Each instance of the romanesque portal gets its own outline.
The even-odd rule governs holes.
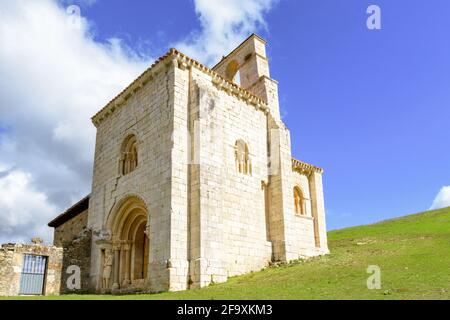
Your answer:
[[[108,230],[112,237],[111,246],[102,249],[103,262],[102,283],[102,289],[117,288],[126,288],[131,286],[135,288],[144,288],[148,270],[149,247],[150,243],[147,230],[148,218],[148,211],[143,201],[135,197],[128,197],[108,219]]]

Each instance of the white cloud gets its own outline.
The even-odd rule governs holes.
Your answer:
[[[262,28],[266,28],[266,24],[264,16],[279,0],[229,0],[225,1],[221,0],[195,0],[195,9],[201,24],[201,30],[194,32],[185,40],[175,44],[178,49],[192,57],[208,65],[218,62],[223,55],[228,53],[247,37]]]
[[[2,166],[0,173],[0,207],[1,241],[10,234],[7,230],[12,230],[18,239],[39,235],[37,225],[45,227],[50,217],[90,191],[95,129],[90,121],[91,117],[150,64],[150,58],[141,58],[135,53],[122,45],[119,39],[112,39],[107,43],[97,43],[91,36],[89,22],[81,18],[79,28],[74,28],[68,19],[65,8],[53,0],[0,0],[0,127],[7,129],[0,132],[0,151]],[[29,227],[33,216],[33,227]],[[13,168],[7,173],[5,168]],[[41,235],[48,237],[48,232]]]
[[[68,6],[73,5],[79,5],[87,7],[94,5],[96,2],[97,4],[97,0],[59,0],[60,2],[61,3]]]
[[[90,22],[82,17],[79,24],[73,24],[73,17],[69,20],[65,7],[73,2],[64,0],[0,0],[0,242],[29,240],[32,236],[40,236],[51,242],[51,230],[46,227],[49,220],[83,196],[90,192],[95,130],[90,121],[91,117],[151,63],[151,58],[140,54],[123,45],[119,39],[112,39],[107,43],[99,43],[93,38]],[[175,47],[207,63],[212,63],[257,29],[265,26],[263,15],[273,5],[274,0],[219,1],[196,0],[195,5],[202,27]],[[91,0],[73,1],[74,4],[93,4]]]
[[[41,223],[43,219],[49,221],[58,212],[56,207],[49,203],[44,193],[38,191],[31,185],[31,175],[18,170],[14,170],[6,173],[0,181],[0,188],[2,195],[0,198],[0,243],[11,242],[28,242],[33,234],[43,236],[48,242],[51,238],[51,230]]]
[[[436,196],[430,208],[430,210],[441,209],[439,208],[449,207],[450,205],[450,186],[445,186],[443,187],[442,187],[438,194]]]

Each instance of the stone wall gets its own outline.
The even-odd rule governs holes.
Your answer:
[[[93,291],[90,285],[89,276],[90,272],[91,250],[91,243],[92,235],[90,230],[85,230],[79,234],[76,238],[69,242],[63,244],[64,253],[63,256],[63,270],[61,282],[61,293],[84,293]],[[79,289],[69,289],[67,285],[67,281],[71,274],[66,272],[70,266],[77,266],[80,268],[81,286]]]
[[[60,293],[89,292],[91,288],[90,287],[89,277],[91,256],[91,246],[92,232],[87,228],[88,214],[88,210],[85,210],[79,214],[55,228],[54,233],[54,245],[63,248],[62,275]],[[81,289],[69,289],[67,285],[67,281],[71,274],[66,272],[70,266],[77,266],[80,268],[81,284]]]
[[[85,210],[74,217],[55,228],[54,233],[54,245],[60,247],[64,246],[65,243],[69,243],[79,236],[83,232],[87,229],[88,211],[89,210]]]
[[[170,245],[171,227],[170,220],[172,213],[171,203],[172,183],[171,159],[172,147],[174,88],[174,69],[161,63],[153,71],[151,76],[152,80],[147,82],[110,115],[97,126],[97,132],[94,165],[93,183],[89,209],[88,227],[96,234],[100,234],[104,231],[111,232],[108,228],[108,224],[113,219],[121,205],[127,198],[134,197],[140,198],[147,208],[150,222],[149,226],[149,237],[151,242],[149,256],[149,280],[152,291],[165,291],[170,289],[170,264],[171,256]],[[125,138],[132,134],[137,137],[138,159],[138,164],[135,170],[124,176],[120,171],[121,147]],[[101,248],[98,244],[98,239],[94,237],[92,244],[92,255],[90,276],[93,287],[100,291],[102,260]],[[183,285],[179,288],[186,288],[187,278]]]
[[[5,296],[15,296],[19,295],[20,283],[23,261],[24,254],[40,255],[48,257],[45,281],[45,295],[58,295],[60,291],[60,287],[63,255],[63,249],[52,246],[49,246],[25,244],[3,244],[0,249],[0,295]]]
[[[191,181],[190,211],[191,225],[191,275],[192,287],[203,286],[213,282],[221,282],[234,275],[262,269],[271,259],[271,244],[268,240],[265,204],[265,193],[261,183],[267,180],[268,172],[266,115],[245,101],[238,99],[234,96],[211,85],[211,78],[203,72],[193,69],[191,82],[193,92],[190,104],[191,135],[196,137],[195,145],[197,156],[195,167]],[[236,143],[240,139],[248,146],[252,172],[245,174],[238,171],[236,164]]]
[[[308,257],[316,255],[318,253],[315,242],[315,237],[313,207],[313,200],[316,196],[310,188],[309,175],[304,173],[293,172],[290,180],[288,180],[290,192],[293,196],[293,190],[296,186],[300,187],[306,202],[306,215],[301,215],[295,214],[294,204],[294,200],[291,201],[292,205],[289,206],[287,210],[286,223],[287,227],[286,229],[288,242],[290,245],[289,250],[291,259],[296,259]]]
[[[19,291],[20,281],[20,276],[22,261],[22,254],[16,254],[14,245],[3,245],[0,249],[0,295],[5,296],[11,296],[18,295]]]
[[[173,149],[177,156],[171,159],[177,170],[172,170],[175,192],[172,196],[172,208],[177,214],[172,221],[172,231],[181,242],[172,242],[171,250],[177,252],[183,257],[184,240],[189,241],[188,258],[190,265],[190,287],[201,287],[210,283],[225,281],[227,277],[261,269],[271,260],[290,260],[314,256],[328,252],[324,222],[323,192],[321,182],[321,174],[311,172],[300,174],[293,170],[289,131],[279,117],[277,83],[269,78],[268,61],[265,56],[264,43],[258,38],[251,38],[216,67],[216,71],[225,76],[228,61],[237,61],[243,66],[240,70],[241,85],[253,92],[267,102],[267,109],[256,106],[231,87],[226,85],[217,84],[210,74],[194,67],[184,69],[182,65],[175,71],[175,116],[176,130]],[[249,147],[252,170],[250,174],[239,173],[236,167],[235,146],[237,140],[243,140]],[[300,217],[294,213],[293,187],[299,184],[308,199],[306,215]],[[184,151],[188,144],[194,157],[191,166],[183,166],[179,160],[187,157]],[[315,243],[316,234],[321,236],[320,246]],[[189,221],[189,229],[184,228],[182,221]],[[187,141],[183,134],[186,130],[191,141]],[[275,161],[277,167],[268,169]]]

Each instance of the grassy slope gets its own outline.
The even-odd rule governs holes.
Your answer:
[[[233,278],[223,284],[216,284],[206,288],[182,292],[151,295],[109,296],[65,296],[58,299],[184,299],[450,299],[450,208],[413,215],[366,226],[356,227],[329,232],[330,255],[276,268],[269,268],[263,271]],[[366,270],[369,265],[379,265],[382,273],[382,290],[368,290],[366,286],[367,275]]]

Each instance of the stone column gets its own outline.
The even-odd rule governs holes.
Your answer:
[[[130,248],[130,244],[127,242],[122,245],[122,250],[124,251],[125,259],[124,273],[124,278],[123,285],[126,286],[130,285],[131,284],[130,277],[130,261],[131,263],[130,256],[131,251]]]
[[[324,253],[328,253],[327,237],[325,221],[325,210],[323,193],[322,178],[322,172],[312,172],[309,178],[309,183],[311,195],[311,200],[312,214],[314,219],[314,223],[315,239],[316,248],[321,249]]]
[[[119,289],[120,275],[119,276],[120,268],[120,244],[116,244],[113,246],[114,254],[114,279],[112,289]]]

